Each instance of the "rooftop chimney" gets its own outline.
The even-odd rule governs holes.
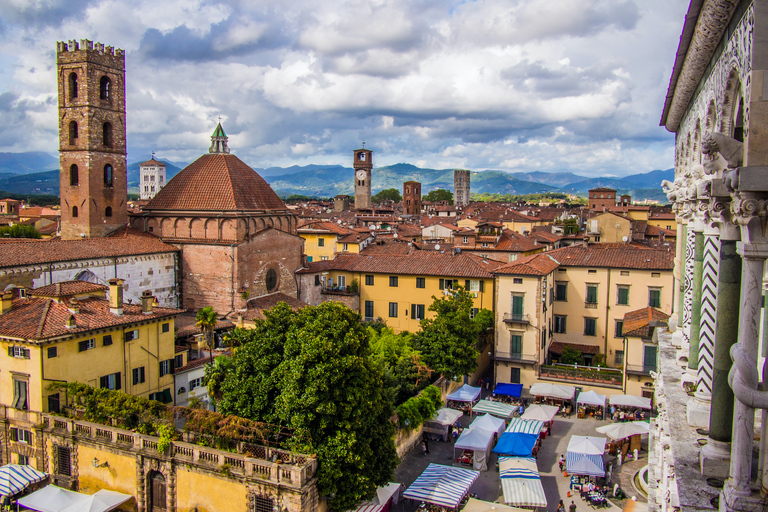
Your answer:
[[[4,314],[12,310],[12,302],[13,294],[12,290],[4,291],[0,297],[0,314]]]
[[[123,286],[124,280],[117,278],[109,279],[109,297],[110,313],[117,315],[123,315]]]
[[[76,298],[72,298],[69,302],[69,308],[70,312],[74,315],[79,313],[79,302]]]
[[[151,314],[153,310],[154,301],[155,299],[152,295],[151,290],[143,290],[141,297],[141,303],[142,313],[147,314]]]
[[[65,327],[68,329],[71,329],[76,327],[76,320],[74,315],[69,315],[65,323]]]

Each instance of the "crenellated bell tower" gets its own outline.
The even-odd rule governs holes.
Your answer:
[[[103,237],[127,225],[126,107],[125,98],[125,58],[123,50],[86,40],[57,43],[57,73],[59,114],[61,225],[61,234],[64,239]]]

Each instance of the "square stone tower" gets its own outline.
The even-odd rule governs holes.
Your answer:
[[[403,183],[403,202],[404,214],[409,215],[420,215],[421,211],[421,183],[414,181],[408,181]]]
[[[467,206],[470,202],[470,171],[468,170],[454,169],[454,206]]]
[[[139,191],[140,195],[140,199],[145,200],[152,199],[160,190],[165,185],[166,179],[166,165],[162,162],[155,160],[153,155],[151,160],[144,162],[139,165],[140,175]]]
[[[355,185],[354,189],[355,193],[355,209],[371,208],[372,151],[365,149],[358,149],[354,151],[353,167],[355,174]]]
[[[125,102],[125,59],[123,50],[86,40],[57,43],[57,65],[60,153],[61,233],[64,239],[102,237],[127,225],[126,107]]]

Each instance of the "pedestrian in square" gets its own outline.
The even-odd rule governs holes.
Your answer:
[[[569,512],[576,512],[577,508],[574,501],[573,500],[571,504],[569,507]]]
[[[557,512],[565,512],[565,506],[563,500],[560,500],[557,508]]]

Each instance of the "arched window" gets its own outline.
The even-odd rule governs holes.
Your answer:
[[[738,108],[736,112],[733,131],[733,138],[741,142],[744,142],[744,118],[743,114],[744,110],[744,103],[743,98],[740,98],[738,104]]]
[[[74,218],[78,217],[78,210],[77,206],[73,206],[72,209],[72,217]]]
[[[77,165],[73,163],[70,167],[70,184],[71,186],[75,186],[79,185],[79,170]]]
[[[112,209],[109,205],[105,210],[105,217],[112,217]]]
[[[72,99],[77,98],[78,94],[78,89],[77,74],[73,72],[69,76],[68,82],[69,88],[69,98]]]
[[[111,95],[111,80],[106,76],[102,76],[100,82],[100,99],[105,100],[110,100],[111,98],[110,93]]]
[[[107,122],[103,124],[103,145],[106,147],[112,147],[113,141],[113,129],[111,123]]]
[[[104,185],[107,187],[112,187],[113,185],[113,168],[110,163],[104,166]]]
[[[277,288],[278,282],[278,277],[277,272],[271,268],[267,271],[266,276],[265,283],[268,293],[274,292]]]
[[[77,122],[73,120],[74,121],[70,121],[69,126],[69,144],[71,145],[75,145],[77,141],[78,135],[78,127]]]

